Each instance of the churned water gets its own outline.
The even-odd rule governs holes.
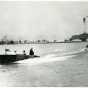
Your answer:
[[[4,45],[0,46],[0,53],[4,53],[4,49],[7,48],[8,48],[12,51],[15,51],[15,49],[18,53],[22,53],[23,50],[26,50],[27,55],[28,54],[31,47],[33,47],[36,55],[40,55],[40,58],[30,59],[19,61],[12,64],[6,65],[0,65],[0,86],[3,87],[3,86],[6,87],[43,87],[41,86],[46,87],[44,86],[51,87],[63,87],[65,86],[70,87],[68,86],[73,87],[78,86],[76,87],[84,86],[88,86],[88,52],[86,51],[81,51],[86,45],[88,43],[58,43],[54,44],[28,44],[22,45],[24,44],[14,45]]]

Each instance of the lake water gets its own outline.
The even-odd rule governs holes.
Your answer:
[[[18,53],[22,53],[23,50],[26,50],[27,55],[28,54],[31,47],[33,47],[35,54],[40,56],[40,58],[30,59],[16,62],[16,63],[8,65],[0,65],[0,86],[3,87],[3,86],[6,87],[42,87],[40,86],[46,87],[44,86],[51,87],[63,87],[65,86],[70,87],[68,86],[73,87],[78,86],[76,87],[83,86],[88,86],[88,52],[82,51],[81,53],[81,50],[88,44],[86,43],[58,43],[54,44],[31,44],[7,45],[1,45],[0,48],[0,52],[1,54],[4,53],[4,49],[7,48],[8,48],[12,51],[16,50]]]

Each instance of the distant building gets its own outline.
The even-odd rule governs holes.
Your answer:
[[[74,35],[69,39],[70,41],[77,40],[77,39],[83,41],[83,42],[87,41],[88,37],[88,33],[82,33],[84,34]]]

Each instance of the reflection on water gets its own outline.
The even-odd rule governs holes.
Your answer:
[[[17,87],[37,86],[37,87],[44,86],[88,86],[88,82],[87,84],[88,78],[88,58],[88,52],[81,52],[81,54],[72,55],[68,54],[66,57],[64,54],[69,53],[75,51],[73,52],[77,51],[76,52],[85,47],[86,43],[72,43],[74,44],[68,43],[70,44],[50,44],[30,45],[18,45],[0,46],[0,53],[3,53],[3,51],[5,48],[6,47],[11,49],[12,50],[16,50],[21,52],[24,48],[28,54],[29,49],[32,47],[34,48],[35,52],[36,55],[40,55],[42,57],[38,58],[25,60],[16,62],[12,64],[4,65],[0,65],[0,77],[1,81],[0,82],[0,86],[4,86],[6,87],[10,86],[14,87],[18,86]]]

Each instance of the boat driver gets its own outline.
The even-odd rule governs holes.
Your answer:
[[[34,54],[33,48],[31,48],[29,54],[29,55],[33,56]]]

